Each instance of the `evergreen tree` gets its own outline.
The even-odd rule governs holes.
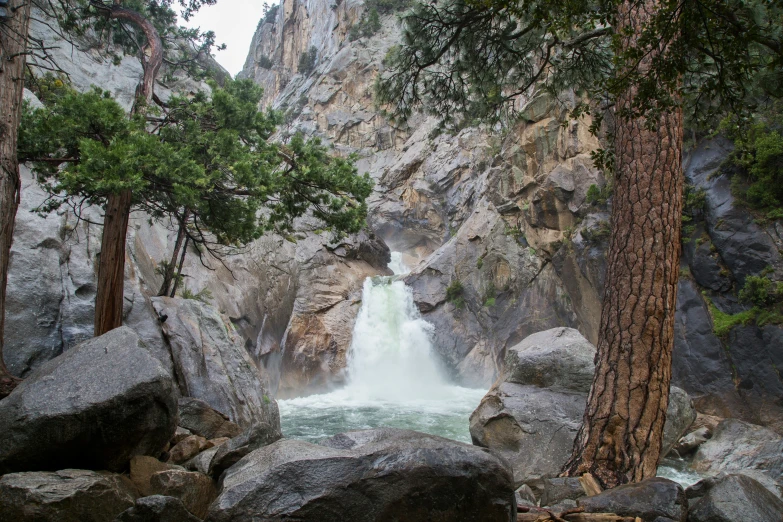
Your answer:
[[[641,0],[548,2],[541,0],[471,2],[463,0],[442,0],[431,3],[418,3],[404,18],[403,44],[386,58],[387,69],[376,87],[380,102],[390,104],[398,117],[406,117],[419,105],[449,121],[500,120],[505,105],[541,89],[555,94],[572,87],[581,98],[593,101],[575,107],[573,117],[592,112],[594,130],[600,126],[604,106],[614,111],[608,149],[596,152],[596,163],[615,175],[605,294],[600,325],[596,371],[583,422],[564,473],[575,476],[590,471],[606,487],[654,476],[659,460],[671,372],[671,357],[680,247],[683,109],[694,125],[713,125],[728,109],[739,120],[768,102],[772,90],[755,89],[765,75],[781,78],[783,10],[779,4],[762,0],[715,0],[699,1]]]
[[[166,264],[161,295],[168,295],[170,283],[175,280],[174,265],[183,261],[188,242],[201,246],[201,250],[219,258],[269,231],[284,232],[292,230],[293,220],[309,211],[337,234],[357,232],[363,226],[366,213],[365,199],[373,187],[367,176],[358,176],[350,160],[333,157],[317,139],[307,140],[296,134],[286,145],[269,141],[280,118],[279,113],[258,111],[263,91],[250,80],[228,81],[221,87],[211,81],[212,94],[200,92],[191,97],[173,96],[150,133],[147,118],[137,115],[129,119],[111,97],[98,89],[82,94],[64,87],[59,95],[50,97],[46,108],[25,111],[20,134],[20,159],[32,162],[50,196],[41,211],[48,212],[68,203],[77,211],[85,205],[106,206],[114,193],[131,193],[130,209],[144,211],[157,220],[167,218],[180,224],[172,260]]]

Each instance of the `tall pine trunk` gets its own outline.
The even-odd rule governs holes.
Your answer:
[[[572,456],[564,467],[564,474],[573,476],[591,472],[606,488],[655,476],[661,454],[663,430],[668,402],[677,286],[679,271],[682,200],[682,110],[664,112],[652,123],[641,117],[627,116],[637,92],[631,87],[616,101],[615,176],[611,221],[612,234],[607,259],[605,294],[602,306],[595,374],[582,424],[576,438]],[[618,34],[623,34],[625,48],[632,45],[656,7],[656,1],[626,2],[619,7]],[[646,67],[651,57],[639,67]]]
[[[99,264],[98,289],[96,298],[94,335],[98,336],[122,325],[122,307],[124,295],[124,278],[125,246],[128,220],[132,204],[132,194],[129,189],[119,193],[109,195],[106,206]],[[152,100],[155,80],[163,59],[162,43],[155,27],[140,13],[115,5],[106,11],[109,18],[126,21],[137,25],[144,33],[147,40],[145,51],[141,57],[143,68],[143,77],[137,88],[135,101],[132,113],[144,113]]]
[[[16,214],[20,200],[21,182],[17,157],[18,127],[20,123],[26,59],[27,41],[31,2],[24,0],[14,0],[9,9],[13,16],[0,24],[0,110],[3,114],[0,118],[0,398],[7,396],[20,381],[9,373],[3,359],[3,341],[7,280]]]

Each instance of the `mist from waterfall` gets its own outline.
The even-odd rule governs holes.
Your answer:
[[[394,252],[389,267],[395,275],[368,278],[364,283],[362,301],[353,330],[353,340],[348,352],[346,386],[330,393],[279,401],[284,434],[289,437],[317,440],[346,430],[390,426],[417,430],[469,442],[468,417],[478,405],[486,390],[464,388],[450,383],[439,363],[433,344],[433,326],[423,319],[413,299],[412,293],[401,277],[410,271],[403,262],[401,254]]]

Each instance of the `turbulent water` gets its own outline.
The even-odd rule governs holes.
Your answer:
[[[289,437],[315,441],[343,431],[379,427],[396,427],[416,430],[469,443],[468,416],[478,405],[486,390],[463,388],[450,383],[439,366],[432,347],[432,326],[421,317],[409,289],[399,277],[408,272],[399,253],[393,253],[389,267],[396,276],[368,278],[364,283],[362,304],[353,331],[353,341],[348,354],[347,385],[331,393],[279,401],[283,433]]]

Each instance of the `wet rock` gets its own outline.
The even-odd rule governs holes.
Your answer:
[[[688,502],[682,486],[670,480],[662,478],[651,478],[638,483],[622,485],[606,491],[594,496],[581,498],[577,502],[578,506],[583,507],[587,513],[614,513],[621,516],[629,516],[640,517],[643,522],[654,522],[659,516],[679,522],[685,522],[688,509]]]
[[[129,476],[134,485],[142,496],[147,496],[153,494],[150,484],[150,479],[152,475],[158,472],[174,469],[183,469],[180,467],[164,463],[152,457],[146,456],[136,456],[131,459]]]
[[[570,477],[560,477],[543,480],[543,490],[540,504],[542,507],[547,506],[553,506],[559,504],[566,499],[575,501],[580,498],[586,496],[586,494],[578,478]]]
[[[511,474],[506,464],[486,450],[441,438],[405,430],[377,429],[337,436],[320,446],[297,440],[283,440],[249,454],[226,473],[221,494],[211,507],[206,520],[210,522],[243,521],[259,518],[292,518],[328,521],[348,520],[367,521],[383,519],[410,520],[512,520],[516,511]]]
[[[588,393],[592,384],[594,369],[595,347],[576,330],[571,328],[554,328],[527,336],[523,341],[507,350],[502,378],[506,382],[547,388],[556,391],[562,390]]]
[[[678,456],[682,457],[694,452],[700,446],[710,438],[712,434],[710,430],[706,427],[702,427],[685,435],[679,439],[672,449]]]
[[[663,434],[663,445],[661,455],[667,455],[696,419],[696,411],[693,406],[691,399],[685,391],[677,387],[672,386],[670,389],[669,400]]]
[[[705,479],[691,487],[686,491],[690,504],[688,515],[688,522],[734,522],[742,520],[758,522],[779,522],[783,517],[783,502],[755,480],[745,475],[735,474]]]
[[[783,438],[772,430],[733,419],[725,419],[716,426],[712,438],[700,446],[692,462],[692,469],[703,473],[714,474],[723,472],[730,473],[746,473],[750,471],[759,472],[778,485],[773,493],[780,497],[783,473]],[[768,482],[761,477],[754,477],[758,480]]]
[[[526,485],[523,485],[515,491],[515,498],[518,505],[521,504],[533,506],[539,505],[534,493],[530,487]]]
[[[215,485],[209,477],[201,473],[181,470],[165,470],[153,474],[150,479],[150,487],[153,494],[178,498],[189,512],[201,519],[205,517],[210,504],[217,497],[217,490]]]
[[[169,452],[169,462],[176,464],[182,463],[192,458],[202,451],[208,449],[213,446],[204,438],[197,435],[191,435],[178,442]]]
[[[171,377],[145,348],[133,330],[122,327],[85,342],[43,365],[0,403],[0,473],[22,470],[61,469],[71,466],[90,469],[123,470],[134,455],[158,455],[174,433],[176,426],[176,393]]]
[[[118,515],[114,522],[200,522],[200,519],[189,513],[181,501],[176,498],[159,495],[152,495],[137,500],[135,505]]]
[[[65,469],[57,472],[27,472],[6,474],[0,477],[0,522],[104,522],[109,521],[132,505],[137,496],[135,489],[128,479],[114,473],[71,469]]]
[[[268,396],[262,378],[262,374],[246,350],[243,342],[232,326],[213,307],[195,300],[157,297],[152,299],[153,306],[160,316],[167,316],[167,320],[162,324],[163,331],[171,346],[171,352],[183,395],[202,400],[214,409],[224,413],[241,426],[247,426],[256,421],[279,425],[279,415],[276,402]]]
[[[492,449],[512,463],[516,485],[528,484],[535,490],[540,490],[544,479],[556,477],[571,453],[575,437],[582,421],[588,392],[592,382],[594,347],[574,329],[556,328],[530,336],[507,352],[503,375],[488,392],[470,418],[470,432],[474,444]],[[695,415],[688,395],[673,387],[664,432],[664,447],[671,447],[692,422]]]
[[[247,428],[242,434],[219,446],[208,465],[208,475],[216,479],[220,477],[224,471],[231,467],[248,454],[255,450],[268,445],[283,437],[278,424],[277,426],[259,423],[256,423]]]
[[[178,403],[179,419],[179,425],[185,428],[194,434],[199,435],[207,439],[211,439],[225,437],[231,438],[241,433],[241,428],[236,424],[230,421],[228,417],[220,412],[210,407],[206,402],[190,397],[184,397],[179,399]]]
[[[216,446],[205,450],[183,464],[183,467],[191,471],[197,471],[204,474],[209,474],[210,466],[211,462],[219,448]]]

